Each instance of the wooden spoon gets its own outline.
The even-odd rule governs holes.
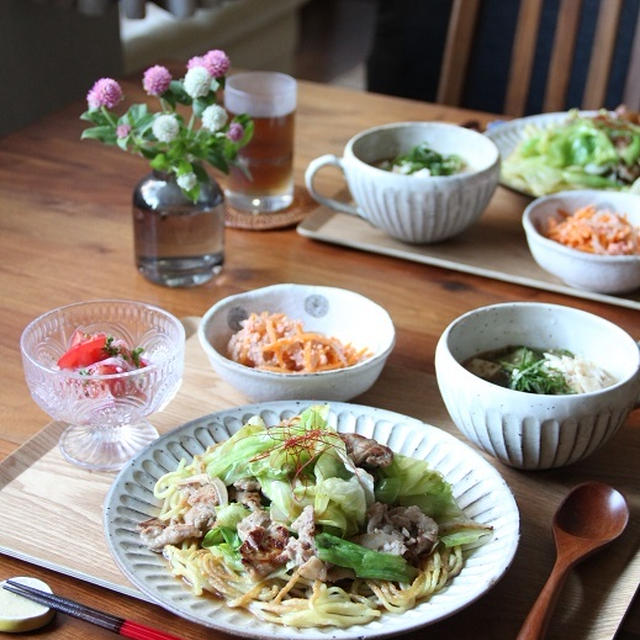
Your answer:
[[[626,527],[629,516],[628,506],[623,496],[616,490],[605,484],[597,482],[589,482],[577,486],[568,494],[555,513],[552,527],[556,548],[556,560],[548,579],[527,617],[518,635],[516,640],[540,640],[544,636],[562,586],[571,568],[587,556],[619,536]]]

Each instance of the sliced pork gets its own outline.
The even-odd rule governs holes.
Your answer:
[[[182,497],[190,507],[185,513],[182,520],[172,519],[167,522],[154,517],[137,525],[143,542],[151,551],[161,551],[166,544],[178,544],[189,538],[200,539],[214,525],[216,516],[216,507],[220,502],[220,490],[204,473],[184,483],[179,490]]]
[[[285,549],[287,560],[293,560],[296,566],[304,565],[303,574],[308,573],[321,574],[326,576],[326,570],[323,563],[316,557],[314,510],[312,505],[307,505],[302,512],[291,524],[291,529],[297,533],[297,537],[291,536]],[[315,557],[320,564],[311,561]]]
[[[187,501],[191,508],[184,515],[184,523],[193,525],[203,532],[211,528],[215,524],[216,512],[215,508],[219,503],[219,494],[217,488],[211,484],[206,484],[196,488],[192,488],[191,485]]]
[[[401,555],[411,562],[418,560],[422,555],[431,551],[438,538],[438,525],[433,519],[426,515],[416,505],[392,507],[383,503],[375,502],[368,511],[367,532],[353,539],[356,543],[371,549]]]
[[[245,478],[235,482],[231,491],[231,498],[237,502],[246,506],[252,511],[257,511],[262,510],[262,497],[261,488],[259,482],[253,479]]]
[[[199,527],[191,524],[163,521],[157,518],[152,518],[143,522],[139,523],[137,527],[143,544],[151,550],[157,552],[162,551],[163,547],[169,544],[176,545],[189,538],[198,538],[202,537],[202,533]]]
[[[386,467],[390,465],[393,459],[393,451],[388,447],[379,443],[375,440],[355,433],[340,433],[339,435],[345,444],[347,452],[357,467],[373,468]]]
[[[283,525],[273,522],[266,511],[257,509],[238,523],[237,531],[242,543],[239,549],[242,559],[243,565],[258,579],[271,573],[287,562],[288,557],[284,550],[290,538],[289,531]]]

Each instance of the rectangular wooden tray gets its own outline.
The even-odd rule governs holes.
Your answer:
[[[297,227],[299,234],[313,239],[468,273],[536,288],[636,309],[640,309],[640,290],[624,295],[599,294],[573,288],[542,269],[531,256],[521,224],[522,211],[531,200],[523,196],[517,196],[503,188],[499,188],[481,218],[462,234],[447,241],[430,245],[413,245],[396,240],[359,217],[337,212],[323,206],[316,208]],[[518,198],[519,205],[514,209],[514,199]]]
[[[625,493],[632,509],[629,527],[618,541],[574,570],[560,598],[559,614],[547,637],[551,640],[578,639],[599,640],[612,639],[632,599],[640,576],[640,501],[637,466],[640,455],[640,415],[637,411],[611,442],[585,462],[555,471],[526,473],[511,469],[486,456],[498,469],[515,495],[521,514],[521,542],[514,561],[504,578],[476,603],[430,629],[430,637],[436,640],[464,636],[464,629],[478,628],[477,640],[514,637],[553,564],[554,550],[550,529],[551,515],[570,486],[589,479],[609,482]],[[89,472],[66,463],[57,450],[57,441],[64,425],[51,423],[0,464],[0,552],[139,598],[143,597],[120,572],[110,556],[103,533],[101,505],[115,475]],[[151,419],[161,433],[206,413],[248,403],[248,399],[219,379],[210,367],[194,335],[187,340],[186,367],[182,388],[166,410]],[[451,423],[439,394],[434,376],[425,372],[388,365],[373,388],[353,402],[388,409],[431,423],[465,440]]]

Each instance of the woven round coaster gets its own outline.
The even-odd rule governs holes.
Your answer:
[[[265,230],[282,228],[294,225],[303,220],[309,212],[318,205],[309,195],[305,188],[296,186],[294,190],[294,198],[292,203],[287,209],[275,212],[255,214],[234,209],[227,204],[226,209],[225,223],[227,227],[254,230]]]

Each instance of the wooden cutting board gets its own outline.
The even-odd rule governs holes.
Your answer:
[[[627,496],[632,513],[628,529],[614,544],[578,567],[571,575],[562,594],[557,614],[548,636],[550,640],[574,639],[601,640],[613,638],[640,580],[640,484],[637,471],[640,458],[640,412],[636,411],[612,441],[587,460],[568,468],[544,472],[522,472],[507,467],[482,453],[502,474],[516,497],[521,513],[521,542],[514,561],[504,578],[481,599],[457,615],[434,626],[431,638],[464,637],[464,629],[477,628],[476,639],[512,638],[527,613],[553,564],[554,554],[550,525],[553,512],[570,487],[591,478],[612,484]],[[112,560],[102,532],[102,503],[115,474],[90,472],[66,463],[58,451],[57,440],[65,425],[53,422],[0,464],[0,552],[136,597],[143,597],[123,576]],[[244,395],[220,380],[210,367],[194,333],[197,319],[189,319],[185,374],[180,391],[164,412],[151,417],[161,434],[189,420],[218,410],[250,403]],[[395,411],[433,424],[464,440],[450,420],[438,392],[435,377],[422,371],[387,366],[373,388],[353,402]]]

